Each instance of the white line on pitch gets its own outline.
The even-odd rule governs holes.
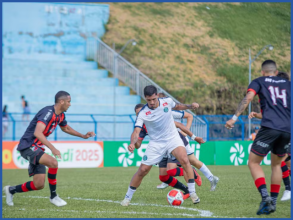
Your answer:
[[[168,208],[186,210],[191,211],[195,211],[199,213],[199,214],[193,216],[207,217],[224,218],[229,218],[227,217],[217,216],[213,216],[213,213],[210,211],[206,210],[202,210],[194,208],[190,208],[178,206],[162,205],[156,204],[152,204],[134,203],[130,203],[130,205],[141,206],[151,206]],[[106,200],[96,199],[77,198],[75,197],[68,197],[63,199],[69,199],[83,201],[89,201],[102,202],[115,203],[120,204],[121,201]],[[49,197],[37,196],[22,196],[20,197],[27,198],[34,198],[45,199],[49,199]],[[170,213],[168,213],[171,215],[174,215]],[[185,215],[183,212],[182,215]],[[190,215],[188,214],[186,214],[186,215]],[[4,195],[3,197],[5,197]],[[179,213],[178,214],[179,216]]]
[[[184,213],[159,213],[143,212],[139,212],[131,211],[127,212],[109,211],[101,211],[99,210],[95,211],[81,210],[83,211],[75,210],[69,210],[43,209],[38,209],[35,211],[42,211],[57,212],[61,212],[78,213],[100,213],[117,214],[125,214],[142,215],[156,215],[173,216],[177,216],[194,217],[203,217],[199,215],[188,214]],[[25,211],[27,210],[23,208],[21,209],[17,209],[20,211]],[[1,210],[9,210],[5,208],[4,208]]]

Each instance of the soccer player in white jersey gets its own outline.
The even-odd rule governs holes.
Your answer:
[[[157,89],[155,86],[149,85],[144,88],[144,93],[147,103],[141,110],[139,113],[135,123],[135,128],[131,136],[131,142],[127,149],[131,152],[133,152],[135,148],[135,144],[138,140],[139,134],[144,123],[147,129],[150,141],[143,157],[142,162],[138,170],[134,175],[131,181],[127,192],[124,199],[121,203],[122,206],[128,206],[134,193],[141,183],[144,177],[150,170],[152,166],[160,162],[165,155],[172,153],[180,163],[187,174],[188,178],[187,184],[191,200],[195,204],[201,202],[195,191],[194,173],[188,159],[186,150],[176,128],[172,114],[172,109],[177,110],[195,109],[200,106],[196,103],[192,103],[191,105],[177,104],[170,98],[158,98]]]

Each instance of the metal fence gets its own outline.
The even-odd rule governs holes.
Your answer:
[[[247,115],[243,115],[239,117],[232,130],[228,130],[225,126],[226,122],[232,118],[232,115],[203,115],[199,116],[200,117],[207,123],[207,140],[210,141],[232,140],[245,140],[249,139],[249,126],[248,117]],[[251,128],[254,133],[254,127],[260,127],[260,124],[261,120],[254,118],[251,121]]]
[[[157,88],[159,93],[163,93],[167,96],[171,97],[177,104],[179,101],[173,97],[167,92],[154,82],[145,75],[139,70],[126,60],[117,53],[111,48],[99,39],[95,38],[87,38],[86,54],[86,58],[97,62],[103,67],[109,71],[113,73],[114,77],[120,80],[128,86],[140,96],[145,99],[143,92],[145,86],[149,85],[153,85]],[[207,125],[205,121],[199,117],[197,117],[192,111],[187,111],[194,116],[193,123],[194,126],[191,127],[191,131],[197,136],[200,136],[207,140]]]
[[[133,130],[136,117],[135,115],[125,115],[93,114],[66,114],[66,119],[69,125],[79,132],[84,134],[90,131],[94,131],[96,134],[94,141],[117,140],[130,140],[130,136]],[[207,141],[232,140],[248,140],[248,116],[240,116],[233,129],[229,130],[224,127],[227,120],[231,119],[232,115],[200,115],[199,117],[206,122],[207,128],[206,132],[207,136]],[[8,130],[3,136],[3,140],[19,140],[22,136],[28,126],[30,121],[26,121],[22,119],[22,113],[9,113]],[[84,140],[67,134],[65,134],[57,126],[55,132],[47,139],[56,141],[69,140]],[[256,119],[252,119],[252,131],[256,126],[260,126],[260,120]],[[195,129],[201,130],[202,126],[198,124],[198,121],[193,121],[192,127]],[[30,114],[30,119],[31,121],[35,114]],[[180,121],[186,125],[186,119]],[[114,118],[116,126],[114,126]],[[114,128],[116,132],[112,132]],[[200,131],[196,132],[200,134]]]

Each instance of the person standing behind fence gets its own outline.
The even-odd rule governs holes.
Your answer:
[[[249,140],[250,140],[254,141],[257,134],[259,130],[259,128],[257,125],[255,128],[255,132],[250,135]]]
[[[8,106],[6,105],[5,105],[2,112],[2,128],[3,126],[2,130],[3,129],[2,133],[2,137],[4,137],[6,132],[8,131],[8,114],[7,110]]]
[[[22,118],[23,122],[25,119],[25,114],[27,117],[27,121],[29,121],[30,108],[29,107],[28,102],[29,101],[25,100],[25,96],[21,96],[22,102],[23,113]]]

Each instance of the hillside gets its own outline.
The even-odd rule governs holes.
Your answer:
[[[196,101],[202,105],[197,114],[233,114],[238,104],[244,96],[248,83],[248,51],[250,46],[253,57],[264,46],[271,43],[274,47],[273,51],[265,50],[252,65],[252,78],[260,77],[260,64],[266,59],[272,59],[276,61],[280,70],[291,73],[291,64],[290,38],[291,28],[290,19],[291,15],[290,8],[290,3],[110,3],[110,20],[106,27],[107,31],[103,39],[108,45],[116,44],[116,50],[121,49],[125,42],[130,39],[136,39],[137,45],[127,47],[121,55],[128,60],[184,104]],[[252,110],[258,110],[258,100],[254,99]]]

